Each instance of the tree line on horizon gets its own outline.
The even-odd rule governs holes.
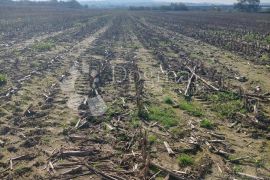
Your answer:
[[[183,3],[171,3],[170,5],[154,6],[154,7],[138,6],[131,6],[130,5],[129,10],[157,10],[172,11],[185,11],[189,10],[187,6]]]
[[[129,10],[152,10],[171,11],[184,11],[191,10],[196,9],[194,10],[199,10],[201,9],[199,8],[195,8],[191,6],[188,7],[188,6],[183,3],[171,3],[170,5],[154,6],[155,7],[143,6],[133,6],[129,7]],[[260,0],[237,0],[237,1],[233,6],[232,4],[231,8],[242,12],[258,12],[260,9]],[[219,10],[222,10],[222,7],[229,7],[227,6],[217,6]],[[210,5],[208,9],[213,9]],[[203,10],[207,9],[205,8],[200,8]]]
[[[234,4],[234,8],[240,11],[249,12],[258,12],[260,9],[260,0],[237,0],[237,2],[238,3]]]
[[[38,1],[24,0],[17,1],[11,0],[1,0],[0,3],[0,4],[9,5],[18,5],[35,6],[48,6],[55,7],[72,8],[87,8],[87,6],[83,6],[76,0],[70,0],[66,1],[58,0]]]
[[[88,8],[88,6],[86,5],[82,5],[76,0],[70,0],[66,1],[60,0],[35,1],[31,0],[21,0],[17,1],[11,0],[0,0],[0,6],[1,4],[8,5],[18,5],[39,6],[50,6],[54,7],[75,8]],[[192,6],[187,6],[186,4],[179,2],[181,3],[172,3],[168,5],[155,6],[149,7],[151,6],[131,6],[130,5],[129,10],[152,10],[171,11],[179,11],[196,10],[200,10],[200,8],[195,8]],[[237,2],[230,8],[233,9],[243,12],[256,12],[260,11],[260,0],[237,0]],[[208,8],[202,7],[201,10],[205,10],[206,9],[210,10],[213,9],[213,6],[209,6]],[[227,6],[225,7],[221,6],[217,6],[219,10],[226,10]]]

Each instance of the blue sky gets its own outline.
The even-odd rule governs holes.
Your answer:
[[[228,4],[232,4],[238,1],[236,0],[181,0],[183,1],[179,0],[174,0],[176,1],[183,2],[198,3],[202,2],[213,3],[217,3]],[[261,0],[261,3],[270,3],[270,0]],[[163,1],[161,0],[153,0],[156,1]],[[170,0],[163,0],[166,1],[170,2]]]
[[[196,3],[204,3],[202,2],[211,3],[228,4],[232,4],[238,1],[236,0],[145,0],[145,2],[153,1],[158,2],[179,2]],[[82,2],[89,1],[110,1],[108,0],[77,0]],[[270,0],[261,0],[261,3],[270,3]],[[127,0],[119,0],[117,1],[121,1],[125,2]],[[35,0],[38,1],[46,1],[44,0]],[[136,2],[136,0],[133,1]],[[139,0],[142,1],[144,0]]]
[[[228,4],[232,4],[236,2],[238,0],[153,0],[151,1],[162,2],[180,2],[195,3],[204,3],[202,2],[211,3],[217,3]],[[270,3],[270,0],[261,0],[261,3]],[[105,1],[103,0],[77,0],[80,1]],[[122,0],[124,3],[125,1],[126,0]],[[145,0],[146,2],[149,0]],[[137,1],[135,0],[134,0],[135,2]],[[120,1],[121,1],[121,0],[118,0]]]

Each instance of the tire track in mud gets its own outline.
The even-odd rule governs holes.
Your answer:
[[[178,43],[181,43],[183,48],[188,52],[196,52],[203,51],[204,53],[203,59],[210,59],[214,57],[217,60],[223,65],[229,68],[232,68],[235,72],[239,72],[241,77],[241,75],[245,76],[252,82],[260,82],[260,84],[265,91],[270,91],[270,85],[268,81],[264,77],[270,77],[270,74],[266,67],[261,65],[257,65],[233,53],[200,41],[190,37],[188,37],[180,33],[171,31],[165,27],[161,27],[153,24],[144,19],[141,19],[140,22],[153,31],[162,33],[165,37],[171,39],[175,39],[179,41]],[[251,88],[249,83],[242,83],[241,86],[247,90]],[[239,80],[234,83],[239,85]]]
[[[8,128],[5,136],[0,135],[0,140],[4,140],[6,147],[11,147],[17,150],[14,152],[10,152],[6,150],[0,153],[5,158],[12,157],[24,154],[31,154],[35,157],[33,161],[26,161],[22,163],[29,166],[40,175],[41,175],[47,172],[39,168],[31,167],[33,163],[42,160],[46,161],[46,155],[44,155],[49,153],[45,149],[57,148],[65,144],[63,136],[60,136],[63,130],[62,124],[64,124],[74,118],[74,113],[69,110],[65,105],[65,97],[69,97],[69,102],[73,97],[75,93],[74,86],[70,86],[75,81],[78,74],[77,66],[72,66],[70,69],[70,64],[75,62],[87,48],[91,46],[96,39],[109,28],[110,24],[104,26],[94,33],[85,38],[73,47],[65,56],[63,60],[63,65],[57,70],[59,72],[51,73],[39,80],[40,77],[33,79],[32,83],[26,85],[26,87],[34,86],[36,90],[28,94],[32,98],[33,110],[35,115],[25,116],[17,115],[21,112],[11,112],[12,116],[16,116],[20,120],[19,124],[14,126],[13,117],[6,122],[5,117],[0,119],[1,124],[1,133],[4,128]],[[44,102],[43,94],[47,91],[48,86],[56,90],[56,92],[51,95],[54,100],[50,103]],[[58,77],[62,74],[60,73],[69,69],[71,76],[70,80],[69,77],[63,81],[63,86],[58,88]],[[77,104],[76,102],[71,101],[71,109],[75,111]],[[16,128],[17,134],[9,133],[7,132],[14,131]],[[20,98],[19,94],[16,98],[18,103]],[[59,113],[63,113],[65,114],[59,117]],[[3,169],[0,165],[0,173]],[[3,177],[5,170],[0,176]],[[41,154],[38,152],[44,152],[45,154]],[[49,83],[53,83],[52,87]],[[79,97],[75,97],[76,100]],[[41,113],[41,116],[37,115]],[[20,136],[16,135],[20,133]]]
[[[198,127],[198,118],[192,118],[190,122],[192,125],[199,129],[199,131],[194,131],[192,135],[198,136],[205,137],[213,132],[216,134],[220,134],[224,135],[225,142],[229,144],[229,145],[233,150],[232,156],[242,156],[246,155],[247,156],[259,158],[259,159],[264,158],[269,159],[269,156],[267,154],[268,150],[262,150],[266,148],[264,147],[269,147],[269,145],[265,144],[265,140],[261,139],[254,139],[248,136],[246,132],[236,130],[236,131],[232,130],[231,126],[227,121],[226,123],[219,121],[220,118],[214,115],[213,116],[213,112],[208,112],[207,106],[205,110],[207,112],[207,116],[218,120],[215,122],[218,124],[218,128],[211,131],[206,131],[200,127]],[[213,173],[207,175],[207,179],[211,179],[214,176],[218,177],[222,177],[226,174],[223,169],[227,169],[234,164],[227,165],[229,164],[224,162],[224,157],[214,154],[211,152],[207,152],[207,147],[203,146],[205,152],[209,154],[214,163],[212,169],[213,167]],[[168,35],[175,32],[170,32],[166,35],[166,29],[159,27],[149,27],[149,24],[143,24],[154,32],[160,33],[165,35],[163,36],[169,39],[173,37],[178,37],[178,36],[174,36]],[[257,176],[256,175],[258,174],[255,169],[248,165],[243,165],[243,172]],[[190,43],[195,44],[194,40],[190,39],[185,42],[187,40],[182,35],[178,35],[181,42]],[[260,169],[260,171],[264,171],[263,175],[270,174],[266,170]],[[148,65],[149,61],[142,63],[143,66]],[[182,117],[188,118],[189,116],[182,114]],[[142,51],[140,55],[147,57]],[[247,142],[252,145],[246,146]],[[221,170],[224,173],[220,173]]]
[[[52,50],[38,53],[34,53],[34,55],[31,55],[30,58],[32,59],[34,58],[36,63],[38,60],[36,59],[41,59],[39,63],[40,63],[40,65],[33,69],[29,69],[32,68],[27,66],[29,66],[29,62],[26,63],[25,61],[30,61],[29,57],[27,56],[30,56],[26,53],[21,57],[19,61],[20,63],[20,69],[17,70],[16,73],[11,74],[9,78],[11,78],[13,82],[8,82],[4,89],[1,90],[1,98],[5,99],[8,94],[8,97],[16,93],[21,87],[25,80],[27,82],[37,75],[46,76],[47,73],[50,73],[58,68],[62,66],[66,66],[63,59],[64,57],[66,60],[66,56],[71,56],[68,54],[72,54],[68,51],[80,48],[82,47],[77,46],[81,43],[86,43],[82,41],[84,40],[76,41],[78,42],[68,43],[67,45],[68,47],[64,46],[66,45],[61,45],[61,44]],[[87,22],[95,28],[96,28],[100,25],[97,24],[100,17],[107,17],[107,15],[103,15],[105,16],[99,16],[94,18]],[[71,33],[70,31],[69,33],[73,34],[77,31],[82,29],[80,28],[74,28]],[[94,29],[89,31],[91,36],[92,36],[95,31],[93,31]],[[60,35],[65,35],[65,33],[60,33]],[[11,71],[15,70],[11,67]],[[73,57],[67,57],[70,58],[75,58]],[[75,45],[72,43],[76,43]],[[15,76],[14,78],[11,76]],[[53,37],[48,37],[51,38]],[[28,67],[23,67],[26,66]]]
[[[70,76],[66,79],[65,79],[61,85],[61,89],[63,93],[67,95],[69,98],[67,103],[68,107],[76,112],[77,111],[79,106],[82,102],[88,96],[84,96],[77,93],[75,87],[75,83],[81,74],[82,75],[78,68],[79,68],[80,65],[76,59],[80,57],[83,52],[86,51],[97,38],[99,36],[103,33],[108,29],[110,25],[107,25],[97,32],[91,37],[87,38],[84,40],[78,45],[77,45],[71,50],[70,55],[72,55],[75,60],[72,66],[69,70],[69,72]],[[86,71],[84,61],[82,64],[84,71]]]
[[[77,27],[73,27],[76,25],[73,25],[73,26],[63,30],[57,31],[42,35],[35,35],[34,37],[30,38],[18,43],[13,44],[7,47],[3,46],[4,47],[0,47],[1,50],[6,50],[4,51],[9,52],[15,50],[21,50],[32,45],[36,42],[48,39],[48,38],[52,38],[59,35],[70,32],[76,31],[79,28]],[[86,23],[90,23],[94,21],[96,19],[102,16],[107,16],[105,15],[95,15],[91,17],[90,17]]]

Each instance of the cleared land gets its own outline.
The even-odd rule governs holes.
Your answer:
[[[155,12],[100,11],[23,8],[0,8],[0,170],[0,179],[103,179],[162,179],[168,176],[173,179],[230,179],[235,178],[268,179],[270,175],[270,110],[269,106],[270,96],[270,34],[270,15],[258,14],[203,12],[189,12],[177,13]]]

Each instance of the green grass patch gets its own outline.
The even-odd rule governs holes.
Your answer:
[[[269,55],[265,53],[266,54],[262,54],[262,56],[260,58],[261,61],[270,61],[270,59]]]
[[[209,129],[213,129],[214,125],[211,121],[207,119],[203,119],[200,123],[200,127],[206,128]]]
[[[239,98],[240,97],[236,94],[232,92],[218,92],[216,93],[215,93],[208,95],[208,99],[211,101],[218,102],[222,102],[226,101],[225,102],[233,100],[238,100]]]
[[[186,136],[184,135],[188,135],[187,134],[185,130],[182,129],[184,128],[178,127],[174,127],[171,129],[171,133],[175,136],[179,138],[183,138]]]
[[[237,112],[240,112],[245,113],[245,111],[243,102],[240,97],[236,94],[231,92],[218,92],[216,93],[207,95],[207,99],[210,101],[212,101],[213,105],[211,109],[212,110],[216,112],[223,117],[230,118]]]
[[[180,155],[177,159],[178,164],[183,167],[192,165],[194,162],[193,158],[190,156],[186,154],[181,154],[183,155]]]
[[[14,174],[18,176],[22,176],[27,173],[32,171],[31,167],[18,167],[14,170]]]
[[[44,51],[48,51],[55,47],[55,46],[54,42],[50,41],[46,41],[44,42],[38,42],[33,45],[33,48],[37,51],[41,51],[39,52]]]
[[[2,86],[6,84],[7,83],[7,79],[5,75],[1,74],[0,75],[0,86]]]
[[[173,99],[172,101],[171,97],[168,97],[168,96],[164,98],[164,102],[167,104],[172,105],[173,103]]]
[[[231,118],[236,112],[240,112],[244,113],[246,112],[244,108],[243,110],[243,102],[240,100],[234,100],[236,101],[232,101],[223,103],[219,103],[215,104],[215,106],[211,109],[217,112],[222,116],[224,117]]]
[[[77,123],[78,121],[78,119],[72,119],[70,122],[70,126],[74,127]]]
[[[155,143],[157,141],[157,137],[154,135],[149,135],[148,138],[148,142],[151,144]]]
[[[247,41],[254,41],[258,38],[257,37],[255,34],[249,33],[245,35],[244,34],[244,39]]]
[[[270,35],[268,35],[267,37],[266,35],[265,42],[269,44],[270,44]]]
[[[140,125],[140,120],[137,118],[132,118],[131,122],[131,126],[134,128],[138,128]]]
[[[157,106],[153,106],[149,108],[149,113],[148,117],[150,121],[151,120],[159,122],[167,128],[175,126],[178,124],[178,121],[176,117],[175,116],[175,112],[170,108],[162,108]]]
[[[243,168],[239,165],[234,165],[233,167],[233,171],[236,172],[243,172]]]
[[[182,102],[181,100],[180,106],[179,104],[180,109],[187,111],[189,115],[196,116],[196,117],[200,117],[204,115],[203,110],[201,108],[194,104],[194,103],[183,100]]]

